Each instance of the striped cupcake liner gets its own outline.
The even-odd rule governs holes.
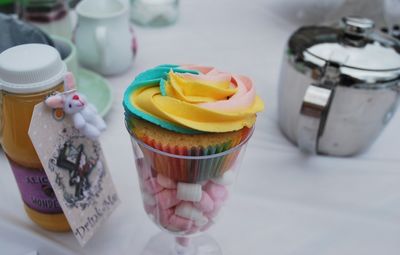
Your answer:
[[[222,153],[229,150],[237,146],[248,137],[250,133],[250,129],[244,128],[240,135],[234,139],[221,144],[205,147],[193,147],[191,148],[175,146],[175,147],[164,145],[157,141],[149,137],[141,137],[140,139],[143,144],[139,143],[141,149],[145,159],[154,171],[170,178],[175,181],[181,182],[196,183],[204,181],[213,178],[221,177],[226,171],[230,169],[236,160],[240,152],[240,148],[229,153],[224,154]],[[221,153],[221,156],[212,157],[212,155],[219,154]],[[152,150],[144,145],[145,144],[154,149]],[[159,153],[160,151],[166,153]]]

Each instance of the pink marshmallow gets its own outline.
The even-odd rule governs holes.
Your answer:
[[[168,209],[164,210],[160,208],[157,208],[156,213],[157,211],[157,221],[160,225],[164,227],[168,226],[170,217],[174,214],[174,210],[172,209]]]
[[[188,235],[196,233],[200,231],[200,227],[199,227],[195,225],[193,225],[189,230],[184,233],[187,235]]]
[[[160,185],[159,185],[155,178],[149,178],[143,182],[144,188],[144,190],[148,192],[149,194],[153,195],[157,193],[158,193],[164,189],[165,188]]]
[[[204,189],[215,203],[216,200],[221,200],[225,201],[228,195],[228,191],[225,186],[217,184],[211,181],[205,185]]]
[[[158,184],[159,184],[163,187],[169,189],[176,189],[177,185],[173,180],[163,175],[159,174],[157,176],[157,180]]]
[[[205,213],[205,215],[210,221],[217,216],[220,210],[224,203],[224,201],[222,200],[218,200],[214,201],[214,209],[212,211]]]
[[[177,193],[176,190],[172,190],[164,189],[164,190],[160,192],[155,195],[156,201],[160,208],[164,209],[168,209],[178,204],[180,201],[176,196]]]
[[[157,208],[153,205],[144,204],[144,208],[146,213],[149,214],[154,215],[155,213],[155,209]]]
[[[169,224],[167,228],[170,229],[170,228],[174,230],[187,231],[194,225],[194,223],[193,221],[176,215],[172,215],[169,220]]]
[[[195,207],[201,211],[205,213],[208,212],[212,211],[214,208],[214,202],[208,194],[204,191],[203,190],[201,199],[199,202],[195,202],[193,203],[194,207]]]

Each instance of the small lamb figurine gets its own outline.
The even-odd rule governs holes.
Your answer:
[[[49,97],[45,100],[45,104],[53,109],[58,108],[62,108],[66,114],[72,115],[73,122],[75,127],[82,132],[82,134],[93,140],[97,139],[102,131],[106,130],[106,124],[102,118],[98,114],[96,108],[92,104],[88,103],[85,97],[77,92],[71,91],[75,89],[75,83],[73,75],[70,72],[65,75],[64,80],[64,92]]]

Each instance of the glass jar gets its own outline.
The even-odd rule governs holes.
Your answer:
[[[17,0],[16,8],[19,18],[27,22],[31,23],[40,28],[47,33],[53,35],[57,35],[71,40],[73,30],[72,25],[72,20],[69,14],[69,10],[68,5],[66,0],[48,0],[44,1],[32,0]]]
[[[158,27],[165,26],[175,23],[178,17],[179,9],[179,0],[131,0],[131,20],[137,24],[144,26]]]
[[[70,229],[66,219],[50,185],[45,172],[29,137],[28,132],[35,105],[45,100],[47,96],[55,92],[64,90],[63,81],[66,70],[66,66],[62,61],[59,54],[55,48],[44,44],[26,44],[9,48],[0,54],[0,79],[2,103],[1,111],[2,115],[3,138],[2,145],[16,179],[27,214],[33,221],[43,228],[54,231],[66,231]]]

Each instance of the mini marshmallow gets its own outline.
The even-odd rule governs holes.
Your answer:
[[[172,230],[173,231],[177,230],[184,231],[188,231],[194,224],[194,222],[193,221],[176,215],[172,215],[169,220],[169,224],[167,227],[167,228]]]
[[[213,183],[214,182],[208,182],[205,187],[204,189],[208,194],[214,201],[214,202],[217,200],[226,200],[227,196],[228,196],[228,192],[225,186]]]
[[[215,220],[220,210],[224,203],[224,201],[222,200],[218,200],[214,201],[214,209],[212,211],[205,213],[205,216],[210,220]]]
[[[168,223],[169,224],[163,227],[169,231],[174,232],[182,232],[182,230],[176,227],[175,227]]]
[[[199,218],[203,215],[201,211],[196,208],[189,202],[181,202],[175,209],[175,214],[184,218],[190,219],[194,220]]]
[[[160,225],[165,227],[168,226],[170,217],[174,214],[174,210],[172,209],[166,209],[156,208],[159,209],[154,212],[157,212],[157,221]]]
[[[195,220],[195,225],[199,227],[201,227],[207,224],[209,220],[208,219],[206,216],[202,216],[201,218]]]
[[[212,180],[213,182],[217,184],[224,185],[230,185],[234,183],[235,179],[235,175],[234,171],[230,170],[226,172],[221,176],[213,179]]]
[[[201,200],[198,202],[194,202],[193,205],[198,209],[203,212],[209,212],[213,210],[214,208],[214,202],[208,194],[204,191],[203,191]]]
[[[205,225],[208,221],[208,219],[203,215],[201,211],[194,207],[191,203],[187,202],[182,202],[177,206],[175,210],[175,214],[181,217],[195,221],[196,226],[201,226]]]
[[[176,189],[177,186],[175,182],[171,179],[163,175],[159,174],[157,176],[157,182],[163,187],[169,189]]]
[[[195,225],[193,225],[190,229],[185,232],[184,234],[188,235],[196,233],[200,231],[200,227],[199,227]]]
[[[143,193],[142,191],[142,195],[143,201],[146,205],[154,206],[156,203],[156,201],[154,197],[148,193],[144,191]]]
[[[144,190],[152,195],[158,193],[164,189],[165,188],[158,184],[158,182],[156,180],[156,178],[149,178],[143,182],[144,188]]]
[[[150,215],[154,215],[155,209],[157,207],[149,205],[145,204],[144,203],[144,208],[146,213]]]
[[[180,201],[177,197],[177,192],[176,190],[172,190],[164,189],[164,190],[156,194],[155,197],[156,201],[160,208],[164,209],[168,209],[178,204]]]
[[[194,184],[188,183],[178,182],[177,189],[177,195],[178,199],[186,201],[200,202],[202,195],[202,186],[199,184]]]

